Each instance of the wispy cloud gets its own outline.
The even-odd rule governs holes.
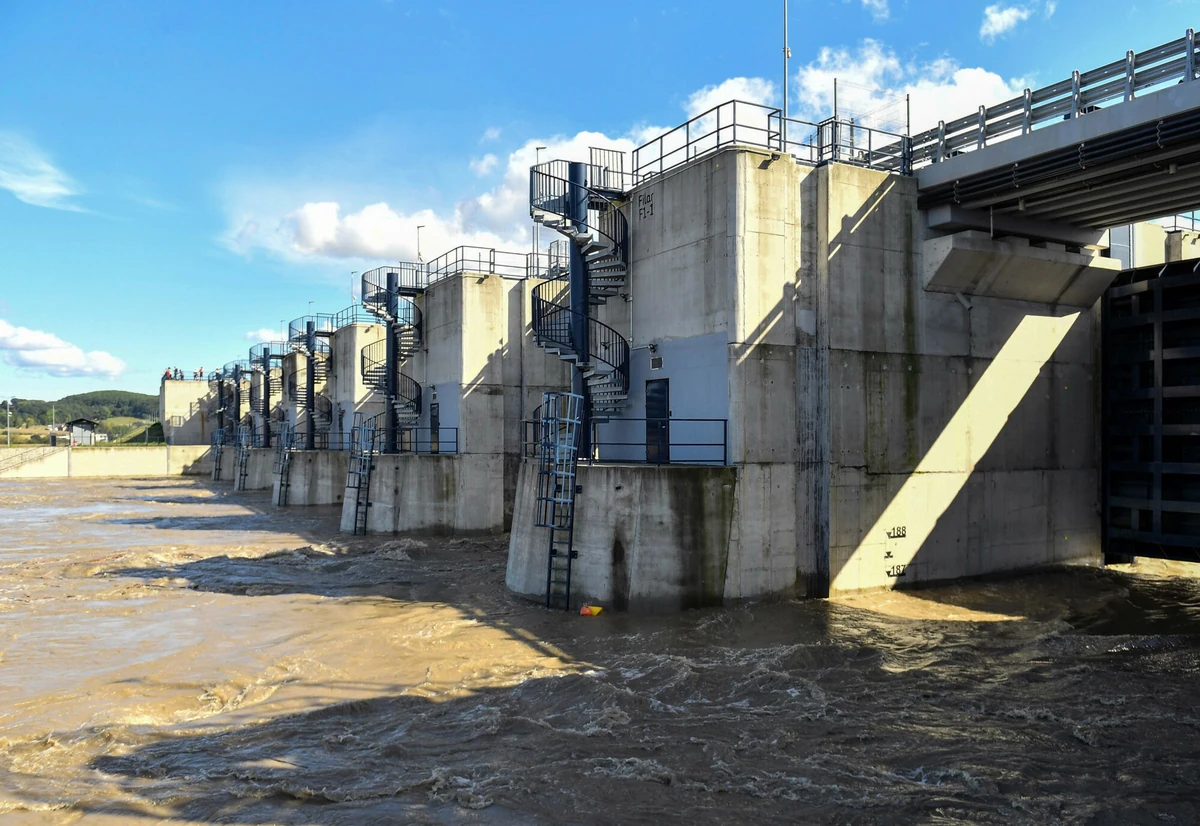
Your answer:
[[[887,45],[867,38],[856,48],[824,48],[814,61],[800,68],[796,76],[796,112],[799,117],[817,121],[829,116],[833,108],[834,78],[838,79],[838,105],[841,116],[853,115],[864,125],[891,130],[902,130],[910,112],[912,130],[917,131],[934,126],[942,119],[948,120],[1018,95],[1025,85],[1024,79],[1007,79],[981,67],[963,67],[953,59],[944,57],[925,63],[905,62]]]
[[[881,21],[886,20],[889,16],[889,0],[862,0],[863,7],[868,10],[876,21]]]
[[[101,351],[86,352],[50,333],[12,325],[0,319],[0,357],[11,366],[60,377],[85,377],[102,376],[114,378],[126,372],[126,363],[108,353]]]
[[[501,129],[497,127],[491,127],[486,129],[480,139],[480,144],[497,140],[501,135]]]
[[[472,172],[481,177],[486,176],[495,168],[498,163],[498,159],[496,155],[490,153],[480,158],[470,160],[469,167]]]
[[[244,336],[246,340],[254,343],[258,343],[278,341],[283,341],[287,339],[287,334],[278,330],[274,330],[267,328],[261,328],[257,330],[246,332]]]
[[[691,94],[687,99],[684,108],[689,118],[699,115],[717,106],[732,100],[739,100],[753,103],[774,104],[777,98],[777,88],[773,82],[761,78],[751,77],[734,77],[726,80],[719,84],[704,87]]]
[[[53,165],[47,155],[30,141],[12,132],[0,131],[0,188],[8,191],[24,203],[36,206],[72,211],[84,211],[79,207],[69,200],[83,192],[82,188],[68,175]]]
[[[1007,6],[1000,4],[993,4],[984,9],[984,18],[978,34],[983,42],[992,43],[999,37],[1014,29],[1018,24],[1030,18],[1034,10],[1025,6]]]

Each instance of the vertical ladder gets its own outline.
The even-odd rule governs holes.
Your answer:
[[[543,394],[539,455],[539,471],[535,526],[548,528],[548,543],[546,608],[559,607],[569,611],[572,561],[578,554],[573,548],[573,527],[575,510],[578,440],[584,397],[570,393],[548,392]]]
[[[280,479],[275,503],[278,506],[287,506],[288,492],[290,484],[290,467],[295,438],[293,425],[289,422],[282,422],[276,446],[276,456],[273,470],[275,475]]]
[[[221,476],[221,469],[223,450],[225,439],[225,432],[224,428],[219,428],[213,431],[211,439],[211,454],[213,462],[213,467],[211,477],[211,481],[219,481]]]
[[[242,491],[246,490],[248,471],[248,460],[250,453],[251,427],[247,425],[239,425],[236,430],[235,481],[235,491]]]
[[[365,420],[361,411],[354,414],[351,435],[351,449],[346,488],[354,491],[355,511],[353,534],[358,535],[365,535],[367,530],[367,521],[370,504],[369,498],[371,474],[374,466],[375,445],[377,430],[375,417]]]

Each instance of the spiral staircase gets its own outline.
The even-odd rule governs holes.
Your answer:
[[[553,161],[530,168],[530,213],[533,220],[564,235],[580,252],[586,272],[587,300],[590,305],[602,305],[624,290],[628,268],[628,221],[620,209],[617,190],[605,188],[605,170],[593,164],[587,165],[589,179],[596,181],[594,186],[585,181],[582,194],[568,179],[569,166],[567,161]],[[572,307],[568,277],[559,269],[552,278],[532,290],[532,327],[536,343],[551,354],[577,365],[584,373],[592,414],[613,414],[622,410],[629,395],[630,343],[612,327],[587,316],[587,352],[576,339],[581,320]],[[571,195],[586,196],[587,220],[579,224],[569,218]]]
[[[329,396],[316,389],[325,386],[328,380],[332,350],[330,340],[334,329],[319,328],[314,331],[313,344],[310,352],[307,330],[307,323],[311,317],[302,317],[291,322],[289,326],[289,344],[293,352],[297,353],[304,358],[288,377],[288,398],[307,412],[314,437],[314,443],[319,449],[328,445],[328,436],[333,424],[333,404]],[[307,374],[308,364],[312,364],[314,389],[311,399],[308,387]]]
[[[417,353],[422,345],[422,317],[420,309],[406,295],[414,295],[420,291],[420,281],[415,271],[410,271],[411,265],[401,265],[394,267],[384,267],[364,273],[362,280],[362,304],[365,309],[385,324],[389,335],[394,336],[396,364],[396,396],[390,401],[396,413],[398,427],[415,427],[421,414],[422,389],[419,382],[399,370],[399,363]],[[387,338],[364,346],[360,354],[360,368],[364,383],[376,392],[386,397],[388,388]],[[388,273],[396,273],[396,291],[388,291]],[[377,431],[382,432],[384,428],[381,416],[375,424]]]

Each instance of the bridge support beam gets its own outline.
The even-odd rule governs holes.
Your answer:
[[[1093,306],[1121,269],[1121,261],[1089,253],[1068,252],[1064,245],[1051,243],[1035,246],[1026,238],[993,238],[981,231],[966,231],[926,240],[923,245],[923,285],[926,290],[993,298],[1023,300],[1047,304],[1089,308]]]

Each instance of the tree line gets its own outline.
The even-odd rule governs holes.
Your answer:
[[[13,427],[33,427],[52,424],[52,419],[60,423],[80,418],[85,418],[97,421],[115,417],[128,417],[145,420],[156,420],[158,416],[158,396],[116,390],[92,392],[68,396],[53,402],[40,400],[11,398],[12,423]]]

